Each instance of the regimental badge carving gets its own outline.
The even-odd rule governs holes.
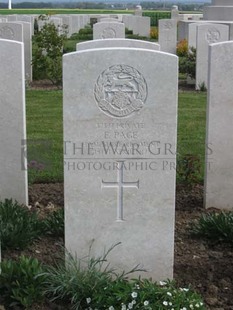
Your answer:
[[[215,28],[212,28],[208,29],[208,30],[206,34],[206,39],[209,44],[218,42],[220,39],[220,32]]]
[[[2,26],[4,27],[0,28],[0,38],[5,39],[14,39],[14,31],[8,26]]]
[[[164,30],[170,30],[172,27],[172,23],[168,21],[166,22],[165,22],[163,26],[164,28]]]
[[[95,85],[94,94],[96,100],[99,108],[105,113],[110,116],[120,118],[127,117],[140,110],[144,105],[146,101],[147,97],[147,84],[142,74],[134,68],[130,66],[126,65],[114,65],[102,72],[103,73],[99,76]]]
[[[112,38],[116,38],[116,33],[114,29],[110,28],[105,28],[107,29],[104,29],[101,35],[101,38],[104,39]]]

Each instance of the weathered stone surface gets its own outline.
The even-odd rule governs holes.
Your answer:
[[[81,51],[65,55],[63,67],[64,113],[64,160],[65,164],[64,173],[66,225],[65,242],[67,249],[81,257],[85,257],[91,245],[91,255],[98,256],[120,241],[122,243],[109,254],[109,262],[120,271],[130,269],[138,264],[149,272],[140,274],[144,277],[151,277],[157,280],[173,277],[175,184],[176,174],[175,168],[176,130],[178,70],[178,61],[177,56],[150,50],[129,48],[107,48]]]
[[[123,39],[106,39],[104,40],[97,40],[82,42],[77,44],[76,46],[76,50],[79,51],[88,49],[99,48],[121,47],[141,48],[155,50],[160,50],[160,46],[159,44],[141,40]]]
[[[176,20],[166,19],[162,19],[160,20],[159,21],[159,39],[158,41],[160,45],[161,49],[161,51],[175,54],[176,53],[177,37],[177,22]]]
[[[125,38],[125,26],[123,23],[115,22],[100,22],[93,25],[93,39],[100,39],[119,38]]]
[[[26,155],[25,154],[26,150],[25,143],[22,141],[26,139],[25,100],[24,65],[24,58],[23,43],[14,41],[0,39],[0,66],[1,70],[0,81],[0,91],[1,95],[0,100],[0,106],[1,110],[0,119],[0,142],[1,146],[0,155],[0,194],[1,200],[7,198],[11,198],[23,204],[28,204],[28,195]]]
[[[197,25],[197,42],[196,49],[197,47],[196,58],[196,89],[200,89],[201,85],[205,85],[207,88],[208,80],[208,54],[209,44],[226,41],[229,39],[229,28],[227,25],[217,24],[204,24],[202,25]]]
[[[233,178],[232,157],[233,149],[233,142],[232,138],[233,126],[232,100],[233,96],[233,65],[232,61],[233,57],[233,41],[210,45],[209,72],[208,101],[207,128],[207,134],[206,141],[208,148],[206,155],[205,197],[205,207],[208,208],[212,207],[220,209],[233,209],[233,192],[232,188]]]

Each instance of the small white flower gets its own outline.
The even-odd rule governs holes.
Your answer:
[[[87,305],[88,304],[92,303],[91,302],[91,298],[86,298]]]
[[[200,306],[198,303],[194,306],[197,308],[201,307]]]
[[[132,292],[131,296],[133,297],[131,298],[137,298],[138,294],[137,292]]]
[[[172,302],[169,302],[169,306],[172,306]]]
[[[163,305],[167,306],[168,304],[168,302],[167,301],[163,301]]]
[[[183,291],[188,292],[190,290],[187,288],[183,288]]]
[[[125,304],[122,304],[121,309],[122,310],[126,310],[127,308]]]
[[[184,307],[180,310],[188,310],[186,309],[188,308]]]
[[[131,303],[134,305],[135,303],[136,305],[136,301],[134,299]]]
[[[160,286],[165,286],[167,283],[163,281],[161,281],[159,282]]]
[[[167,292],[168,297],[169,296],[172,296],[172,293],[171,292]]]
[[[140,287],[137,283],[135,287],[136,289],[140,289]]]
[[[148,306],[149,305],[149,301],[145,300],[147,301],[144,301],[144,306]]]
[[[114,310],[114,308],[115,307],[111,306],[110,305],[109,310]]]
[[[128,304],[128,309],[132,309],[133,308],[133,304],[131,303]]]
[[[194,307],[191,303],[189,307],[191,308],[189,309],[191,309],[195,308]]]

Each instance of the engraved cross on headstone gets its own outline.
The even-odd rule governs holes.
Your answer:
[[[117,182],[107,182],[102,180],[101,187],[102,188],[117,188],[118,190],[118,196],[117,215],[117,221],[123,221],[123,189],[126,188],[135,188],[139,189],[139,180],[134,182],[124,182],[123,171],[123,167],[122,163],[124,162],[118,162],[118,171]]]

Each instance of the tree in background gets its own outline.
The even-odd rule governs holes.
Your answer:
[[[33,59],[32,63],[33,67],[33,73],[34,79],[47,79],[51,81],[55,85],[60,86],[62,83],[62,62],[63,48],[64,44],[67,39],[67,26],[61,26],[57,27],[52,23],[48,21],[36,34],[33,39]],[[38,18],[41,20],[45,20],[44,15]]]

